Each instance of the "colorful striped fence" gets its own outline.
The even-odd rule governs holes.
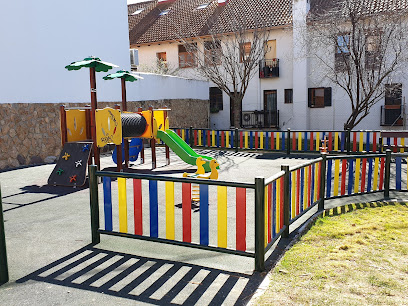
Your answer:
[[[9,278],[8,269],[7,259],[6,244],[5,237],[4,224],[3,209],[2,205],[1,186],[0,188],[0,285],[4,284],[4,283],[8,282]]]
[[[390,190],[401,191],[408,191],[407,153],[392,154],[388,149],[387,154],[365,154],[341,156],[328,156],[324,154],[316,159],[295,167],[282,166],[282,171],[267,179],[257,177],[254,184],[185,178],[179,178],[129,173],[105,172],[96,171],[96,166],[90,166],[91,217],[92,243],[99,243],[101,234],[113,235],[153,241],[251,257],[255,258],[255,270],[263,271],[265,254],[279,237],[289,237],[289,226],[316,205],[319,211],[324,211],[324,200],[383,191],[385,199],[389,197]],[[103,228],[99,226],[99,199],[97,177],[103,177]],[[192,213],[196,204],[192,200],[192,186],[198,186],[199,213]],[[249,236],[251,225],[256,229],[254,237]]]
[[[362,153],[367,152],[374,153],[381,152],[381,131],[297,131],[288,129],[287,131],[263,130],[244,130],[240,129],[222,130],[200,129],[187,128],[183,129],[177,128],[172,129],[182,138],[193,147],[228,149],[243,150],[282,151],[287,153],[294,152],[320,152],[325,142],[328,152],[336,153],[355,152]],[[405,139],[399,140],[399,145],[405,145]]]

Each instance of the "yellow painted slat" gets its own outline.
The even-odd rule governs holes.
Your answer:
[[[260,132],[260,149],[264,149],[264,139],[263,132]]]
[[[198,130],[198,146],[202,146],[202,131],[200,130]]]
[[[227,187],[225,186],[217,186],[218,200],[218,247],[225,248],[227,248]]]
[[[359,145],[359,150],[361,153],[364,149],[364,147],[363,144],[364,146],[363,140],[364,132],[360,132]]]
[[[175,211],[174,206],[175,208],[174,195],[174,182],[165,182],[166,204],[166,239],[174,240],[175,238]]]
[[[279,150],[280,148],[280,132],[276,132],[276,137],[275,146],[276,150]]]
[[[299,132],[298,135],[298,150],[301,151],[302,149],[302,132]]]
[[[320,164],[316,163],[314,169],[315,173],[314,178],[314,197],[313,202],[316,202],[317,201],[318,189],[318,174],[319,176],[318,169],[318,165]]]
[[[334,150],[337,151],[338,151],[338,132],[335,132],[334,145]]]
[[[123,233],[127,233],[128,229],[127,224],[127,204],[126,183],[126,179],[124,178],[118,178],[118,184],[119,204],[119,231]]]
[[[216,147],[216,136],[215,138],[216,134],[215,130],[212,130],[212,147]]]
[[[269,187],[265,186],[264,191],[265,194],[264,199],[264,212],[265,210],[264,217],[264,237],[264,241],[265,247],[268,243],[268,188]]]
[[[248,133],[249,132],[245,131],[244,136],[244,146],[247,150],[248,148]]]
[[[305,209],[307,208],[308,200],[308,177],[309,167],[306,167],[305,169],[304,184],[304,188],[305,192],[304,193],[304,197],[303,208]]]
[[[230,144],[228,143],[230,142],[229,138],[230,140],[229,131],[227,131],[225,132],[226,142],[226,148],[229,148]]]
[[[355,174],[354,189],[354,193],[358,193],[359,191],[360,174],[360,158],[359,158],[357,159],[356,160]]]
[[[316,132],[316,151],[318,151],[319,153],[320,149],[320,132]]]
[[[373,185],[373,189],[375,192],[378,188],[378,176],[379,162],[379,158],[375,158],[374,167],[374,172]]]
[[[185,130],[183,129],[182,128],[181,133],[182,138],[185,142]]]
[[[340,160],[335,160],[335,164],[334,179],[334,183],[333,194],[334,196],[338,196],[339,186],[339,176]]]
[[[401,138],[400,142],[401,140],[401,145],[402,147],[405,146],[405,138]],[[405,149],[403,148],[401,148],[400,151],[402,153],[404,153]]]

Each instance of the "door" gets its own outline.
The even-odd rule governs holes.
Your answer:
[[[278,122],[277,101],[277,91],[275,90],[265,90],[264,93],[264,126],[267,127],[276,127],[278,126]]]

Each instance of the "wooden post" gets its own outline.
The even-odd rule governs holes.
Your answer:
[[[165,144],[165,151],[166,161],[166,165],[170,165],[170,152],[169,148],[167,144]],[[166,109],[164,112],[164,125],[166,125],[167,117],[168,119],[168,113]]]
[[[127,106],[126,87],[126,82],[125,78],[121,78],[122,99],[121,111],[124,112],[128,111],[127,110]],[[125,163],[125,167],[128,168],[129,166],[129,142],[127,139],[123,138],[124,147]]]
[[[89,179],[90,201],[91,224],[91,230],[92,244],[98,244],[100,241],[100,233],[98,232],[99,228],[99,211],[98,188],[98,182],[96,174],[97,168],[94,164],[88,167]]]
[[[154,137],[150,140],[152,159],[152,170],[155,169],[156,169],[156,146],[155,139]],[[153,132],[154,120],[154,116],[153,107],[151,106],[150,105],[149,109],[152,113],[151,120],[151,128]]]
[[[100,150],[97,146],[96,139],[96,131],[95,114],[97,107],[96,81],[95,68],[91,66],[90,71],[90,77],[91,99],[91,130],[93,145],[93,151],[94,161],[98,168],[99,170],[100,168]]]
[[[123,172],[122,165],[122,144],[118,145],[116,145],[117,155],[117,171],[119,172]],[[120,110],[120,106],[119,105],[115,105],[114,108]],[[122,139],[123,141],[123,138]]]
[[[141,156],[140,160],[140,164],[144,164],[145,159],[144,154],[144,141],[142,137],[142,147],[140,152]],[[138,112],[142,112],[143,110],[140,106],[138,109]]]
[[[61,143],[63,147],[66,142],[67,142],[67,127],[65,106],[60,104],[60,115],[61,133]]]

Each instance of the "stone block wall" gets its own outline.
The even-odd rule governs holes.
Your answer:
[[[62,104],[36,103],[6,103],[0,105],[0,171],[10,168],[14,168],[25,165],[41,164],[46,160],[50,160],[59,155],[61,148],[59,106]],[[135,102],[128,102],[128,111],[135,111],[141,106],[144,110],[151,106],[158,108],[162,108],[166,107],[172,109],[169,113],[170,126],[175,127],[188,127],[205,128],[209,127],[209,100],[201,100],[183,99],[181,100],[162,100]],[[114,103],[98,102],[98,108],[103,108],[107,106],[113,107]],[[85,106],[85,104],[75,103],[65,103],[66,107]]]

